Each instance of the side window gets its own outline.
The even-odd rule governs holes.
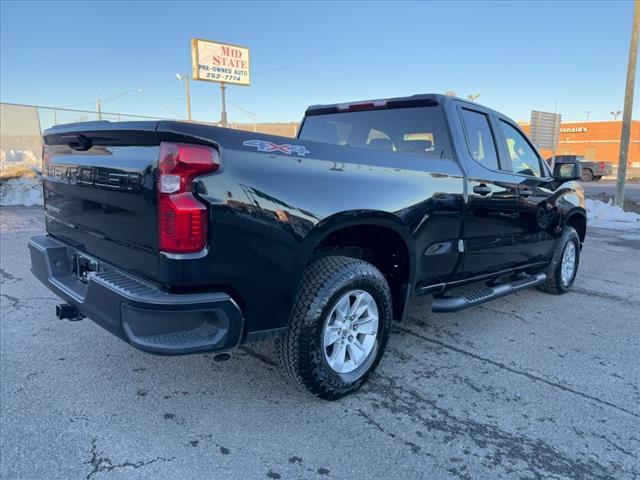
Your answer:
[[[512,169],[514,173],[522,174],[537,177],[541,177],[541,170],[540,159],[535,151],[521,133],[511,125],[501,120],[500,122],[506,141],[507,150],[509,154],[512,165]]]
[[[498,161],[495,144],[487,116],[482,113],[466,109],[462,109],[462,118],[467,138],[467,144],[472,158],[487,168],[495,169],[499,169]]]

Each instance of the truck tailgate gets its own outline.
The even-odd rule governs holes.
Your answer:
[[[45,132],[43,180],[47,232],[86,253],[137,274],[152,279],[158,279],[158,238],[155,177],[160,141],[155,133],[157,122],[137,122],[110,125],[106,122],[94,122],[54,128]]]

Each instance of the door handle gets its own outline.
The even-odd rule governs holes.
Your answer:
[[[473,187],[473,192],[480,195],[484,196],[490,194],[492,191],[490,187],[489,187],[485,184],[481,184]]]

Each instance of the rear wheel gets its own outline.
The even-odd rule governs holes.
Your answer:
[[[537,288],[540,290],[557,295],[566,293],[572,286],[576,276],[578,268],[580,256],[580,240],[576,230],[572,227],[566,227],[562,237],[557,241],[552,261],[544,271],[547,276],[546,282]]]
[[[594,177],[593,173],[591,169],[582,169],[581,176],[582,181],[588,182],[592,181]]]
[[[321,398],[331,400],[340,398],[358,389],[379,363],[389,336],[392,315],[390,290],[382,273],[372,265],[362,260],[346,257],[333,256],[320,259],[306,268],[292,311],[288,329],[282,339],[277,340],[277,347],[282,367],[294,384]]]

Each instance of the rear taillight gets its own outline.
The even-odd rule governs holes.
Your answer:
[[[207,208],[192,194],[192,186],[193,180],[196,176],[217,171],[220,166],[220,159],[217,151],[211,147],[176,143],[162,142],[160,146],[160,153],[158,171],[158,199],[159,247],[161,251],[169,253],[193,253],[201,251],[205,248],[207,236]]]

